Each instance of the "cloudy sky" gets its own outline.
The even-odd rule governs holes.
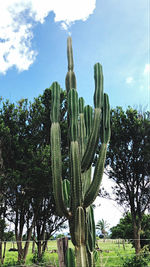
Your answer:
[[[29,98],[30,100],[42,93],[44,89],[50,86],[52,82],[57,80],[60,84],[62,88],[65,88],[65,77],[67,70],[66,43],[68,34],[71,34],[73,42],[75,69],[78,91],[80,96],[84,96],[86,103],[93,104],[93,99],[94,82],[93,75],[93,66],[96,62],[100,62],[103,66],[105,82],[105,91],[109,94],[111,106],[114,107],[118,105],[125,108],[129,105],[133,106],[137,106],[141,105],[150,107],[150,86],[149,77],[150,73],[149,44],[149,24],[150,20],[149,15],[150,0],[128,0],[124,1],[120,0],[49,0],[0,0],[1,13],[0,20],[0,96],[7,98],[11,101],[15,101],[21,98]]]
[[[80,96],[84,97],[87,104],[93,104],[94,81],[93,76],[93,67],[96,62],[100,62],[103,66],[105,91],[109,94],[111,107],[122,106],[126,109],[128,105],[136,107],[143,106],[150,110],[150,57],[149,53],[150,47],[150,16],[149,12],[150,6],[150,0],[128,0],[124,1],[120,0],[48,0],[0,0],[0,96],[13,102],[25,98],[31,100],[40,94],[55,81],[59,82],[61,87],[65,89],[65,77],[67,70],[67,59],[66,50],[67,36],[71,34],[73,42],[75,72],[77,79],[77,88]],[[111,221],[119,215],[111,212],[112,208],[110,206]],[[98,214],[104,214],[100,209]]]

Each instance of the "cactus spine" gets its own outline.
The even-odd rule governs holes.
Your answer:
[[[67,116],[69,131],[69,138],[68,142],[69,146],[70,174],[69,180],[62,178],[62,170],[60,130],[59,113],[60,115],[60,87],[57,82],[53,83],[51,87],[52,95],[51,120],[51,155],[53,182],[53,189],[57,212],[61,216],[66,216],[69,221],[70,232],[72,241],[75,247],[76,267],[93,267],[94,265],[95,234],[95,227],[93,209],[91,205],[97,196],[103,173],[107,147],[110,136],[110,109],[108,96],[103,93],[103,78],[102,67],[98,62],[94,67],[95,90],[94,97],[94,110],[89,106],[84,106],[84,102],[83,98],[78,98],[78,94],[76,88],[76,79],[74,71],[72,45],[71,37],[69,37],[67,41],[68,71],[66,77],[66,84],[68,108],[68,116]],[[98,158],[95,169],[93,179],[91,177],[91,165],[93,161],[96,150],[100,141],[101,141],[101,145]],[[72,254],[68,254],[69,261]]]

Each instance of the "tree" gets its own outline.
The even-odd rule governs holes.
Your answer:
[[[133,241],[134,236],[133,229],[131,213],[128,212],[123,218],[121,218],[118,224],[110,229],[111,233],[111,238],[116,239],[114,238],[118,238],[127,239],[131,241],[134,246],[135,244]],[[143,246],[148,245],[150,246],[150,216],[149,214],[145,214],[142,216],[141,227],[141,246],[143,249]]]
[[[138,254],[140,250],[141,246],[140,242],[141,224],[143,215],[146,210],[150,208],[150,117],[148,112],[142,115],[138,113],[138,111],[130,107],[129,106],[125,113],[121,107],[117,107],[116,109],[112,109],[111,114],[111,139],[108,150],[107,159],[108,172],[109,178],[114,180],[115,184],[113,188],[115,196],[115,200],[121,205],[131,212],[136,253]]]
[[[108,233],[106,230],[107,228],[108,230],[109,224],[107,223],[108,222],[103,219],[102,219],[98,221],[96,225],[96,228],[98,231],[104,238],[105,239]]]
[[[50,151],[49,144],[50,140],[49,136],[50,130],[50,122],[51,92],[50,88],[45,90],[43,95],[35,98],[33,103],[29,103],[27,99],[22,99],[15,104],[8,101],[3,102],[0,112],[0,125],[1,147],[3,163],[3,168],[0,177],[0,184],[1,192],[7,211],[5,215],[9,221],[15,225],[15,232],[18,248],[18,260],[25,260],[27,254],[29,242],[34,227],[38,228],[39,222],[42,229],[42,239],[45,239],[44,234],[47,239],[58,227],[57,223],[59,226],[64,222],[64,218],[62,219],[55,215],[55,205],[52,192],[51,172]],[[65,112],[65,94],[61,93],[61,107],[62,105],[61,122],[64,120]],[[64,122],[62,133],[63,139],[62,143],[64,148],[63,155],[65,158],[66,143],[65,139],[66,135],[66,127]],[[26,244],[24,248],[22,246],[22,240],[25,227],[25,225],[27,230],[26,237]],[[64,176],[67,176],[67,159],[63,170]],[[38,229],[39,236],[37,233],[38,238],[41,240],[41,234]]]

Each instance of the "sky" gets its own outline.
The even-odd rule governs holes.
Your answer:
[[[110,102],[111,107],[122,106],[125,110],[129,105],[138,108],[142,106],[146,109],[150,110],[150,9],[150,0],[128,0],[124,1],[120,0],[47,0],[0,0],[0,8],[1,12],[0,19],[0,95],[4,100],[8,99],[12,102],[16,102],[23,98],[27,98],[32,101],[55,81],[59,82],[62,88],[65,89],[65,78],[67,71],[67,38],[70,34],[72,38],[74,59],[74,68],[77,80],[77,88],[79,96],[83,96],[86,104],[93,105],[94,83],[94,77],[93,68],[95,63],[99,62],[103,65],[104,83],[104,91],[109,94]],[[115,212],[119,212],[117,208]]]
[[[122,206],[117,205],[117,204],[114,200],[108,200],[108,199],[97,196],[96,200],[94,202],[95,206],[94,213],[95,223],[97,224],[99,220],[105,220],[108,224],[108,228],[107,230],[114,226],[118,224],[121,217],[123,217],[126,211]],[[114,182],[109,179],[105,173],[103,176],[103,177],[101,186],[105,188],[110,195],[112,199],[114,199],[114,197],[112,193],[112,186],[114,186]]]
[[[31,101],[40,94],[55,81],[58,81],[63,89],[65,89],[65,78],[67,70],[67,61],[66,48],[67,38],[70,33],[72,37],[74,56],[74,65],[77,81],[77,88],[79,95],[84,97],[87,104],[93,105],[94,82],[93,73],[93,67],[96,62],[100,62],[103,66],[104,80],[104,90],[109,94],[111,107],[122,106],[127,109],[128,105],[135,107],[143,106],[150,110],[150,57],[149,53],[150,47],[150,38],[149,34],[150,30],[150,0],[128,0],[124,1],[120,0],[50,0],[0,0],[1,13],[0,20],[0,96],[13,102],[27,97]]]

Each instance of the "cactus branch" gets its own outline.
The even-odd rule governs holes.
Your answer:
[[[68,71],[66,77],[66,89],[68,93],[69,91],[69,90],[73,88],[76,89],[76,79],[75,74],[73,70],[74,69],[73,58],[72,44],[72,40],[71,37],[68,37],[67,44],[67,49],[68,65]]]
[[[107,144],[103,143],[101,146],[101,147],[98,160],[95,168],[94,175],[92,182],[87,191],[85,195],[84,202],[84,207],[87,207],[93,203],[97,196],[99,189],[103,174],[104,170],[104,166],[106,155],[107,148]]]

